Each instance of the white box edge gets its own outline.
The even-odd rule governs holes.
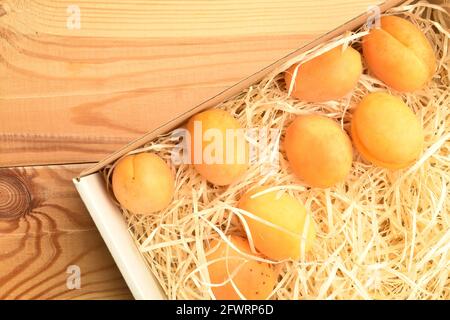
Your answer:
[[[99,173],[95,173],[78,179],[78,178],[73,179],[75,186],[117,265],[135,299],[140,300],[165,300],[166,298],[159,284],[147,266],[132,237],[128,229],[127,224],[122,214],[112,201],[106,190],[104,181],[102,177]]]

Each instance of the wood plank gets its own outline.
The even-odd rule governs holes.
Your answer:
[[[145,38],[152,37],[203,37],[242,36],[268,34],[274,35],[323,33],[329,31],[331,26],[367,9],[369,5],[385,1],[353,0],[220,0],[173,0],[169,1],[153,0],[136,0],[118,1],[90,0],[1,0],[5,13],[16,13],[14,25],[23,33],[29,34],[36,33],[77,36],[122,38],[137,37]],[[81,15],[80,29],[68,29],[67,24],[74,11],[68,12],[73,5],[77,6]]]
[[[128,299],[132,297],[104,243],[70,180],[87,165],[66,165],[62,166],[0,168],[0,299]],[[67,272],[68,267],[74,265],[80,268],[81,289],[68,289],[67,282],[71,274]]]
[[[80,8],[81,30],[67,29],[67,6],[74,1],[32,0],[1,0],[0,5],[0,116],[0,166],[95,161],[179,113],[180,108],[193,107],[321,34],[339,25],[365,10],[369,4],[382,2],[378,0],[274,1],[261,0],[257,1],[173,1],[167,2],[138,0],[118,2],[102,1],[75,1]]]

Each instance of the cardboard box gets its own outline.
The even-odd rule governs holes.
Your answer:
[[[112,200],[106,189],[104,179],[99,171],[122,156],[152,140],[159,135],[177,127],[194,114],[200,111],[217,105],[222,101],[232,97],[259,80],[297,55],[339,35],[346,31],[355,29],[364,24],[368,17],[369,13],[364,13],[286,56],[229,88],[221,93],[211,98],[192,109],[184,109],[176,110],[172,120],[152,130],[147,134],[133,141],[120,150],[112,154],[92,167],[84,171],[73,180],[78,191],[108,247],[131,291],[136,299],[166,299],[156,279],[153,277],[128,230],[127,224],[119,209]],[[379,6],[381,12],[404,3],[404,0],[388,0]]]

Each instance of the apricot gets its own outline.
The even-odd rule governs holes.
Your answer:
[[[327,188],[345,179],[351,169],[352,163],[352,147],[351,142],[348,136],[335,121],[324,116],[316,115],[307,115],[303,116],[298,116],[287,129],[284,143],[287,157],[290,165],[295,174],[309,186]]]
[[[188,122],[187,129],[190,133],[191,141],[190,150],[191,160],[197,172],[208,181],[216,185],[222,186],[231,184],[236,181],[244,174],[248,167],[249,159],[248,161],[249,151],[244,132],[239,123],[232,115],[225,111],[217,109],[211,109],[194,115]]]
[[[343,49],[341,45],[299,66],[295,80],[292,95],[298,99],[310,102],[318,102],[338,99],[344,96],[351,91],[356,85],[362,72],[362,66],[361,57],[358,51],[350,47]],[[285,78],[286,86],[289,88],[294,71],[298,64],[295,64],[285,72]]]
[[[391,87],[399,91],[407,92],[416,90],[422,88],[432,76],[436,67],[435,55],[429,42],[423,33],[409,21],[395,16],[385,16],[380,19],[381,28],[377,29],[372,29],[368,35],[363,38],[362,44],[364,57],[367,62],[369,70],[377,77]]]
[[[413,112],[401,99],[384,92],[379,92],[366,95],[359,104],[354,112],[351,125],[351,135],[356,148],[364,158],[378,166],[393,169],[403,168],[414,163],[421,153],[424,139],[422,128],[418,120]]]
[[[239,300],[240,296],[236,291],[230,281],[232,279],[239,291],[246,299],[250,300],[267,299],[274,288],[277,277],[276,273],[271,265],[250,259],[228,246],[226,242],[222,240],[214,240],[210,243],[211,251],[206,255],[207,261],[211,263],[207,266],[211,282],[213,284],[212,289],[216,299],[223,300]],[[251,251],[247,239],[237,236],[230,236],[230,240],[240,251],[252,256],[256,256]]]
[[[243,216],[249,228],[255,247],[263,254],[272,259],[277,260],[291,259],[296,260],[300,258],[302,246],[306,252],[310,250],[314,241],[316,234],[314,221],[310,216],[301,202],[287,193],[278,191],[267,191],[267,187],[258,187],[249,191],[239,200],[238,207],[246,211],[268,223],[264,223],[252,217]]]
[[[138,214],[150,214],[164,209],[169,205],[173,197],[175,184],[173,175],[169,167],[164,160],[155,154],[151,153],[141,153],[134,155],[129,155],[121,159],[115,167],[112,176],[112,184],[113,192],[116,198],[123,207],[132,212]]]

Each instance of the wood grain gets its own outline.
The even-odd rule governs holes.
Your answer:
[[[142,1],[100,1],[2,0],[0,4],[2,14],[0,20],[0,166],[95,161],[179,113],[181,108],[192,107],[283,56],[326,31],[332,29],[365,10],[369,4],[381,2],[376,0],[276,1]],[[67,6],[74,3],[80,6],[81,30],[70,30],[66,28]]]
[[[330,27],[366,10],[368,5],[384,1],[354,0],[233,0],[172,0],[168,1],[154,0],[124,0],[120,1],[88,0],[1,0],[5,11],[9,13],[18,14],[14,23],[21,33],[30,34],[34,33],[76,36],[124,38],[175,37],[220,37],[270,34],[277,36],[287,34],[315,34],[329,31]],[[77,30],[69,30],[66,23],[71,15],[67,11],[70,5],[77,5],[81,14],[81,28]]]
[[[56,166],[0,169],[0,299],[129,299],[131,295],[104,243],[71,182],[72,178],[86,166],[80,165]],[[68,289],[66,282],[69,276],[66,269],[72,265],[79,266],[81,274],[81,289]]]

